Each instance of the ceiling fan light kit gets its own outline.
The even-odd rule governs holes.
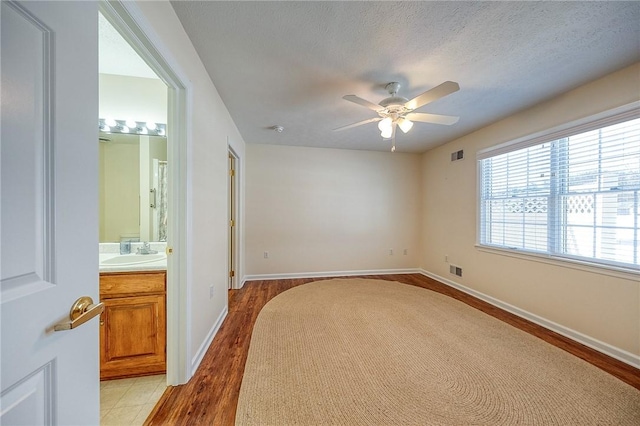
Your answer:
[[[398,120],[398,125],[403,132],[404,133],[408,133],[406,132],[410,131],[413,126],[413,122],[401,116]]]
[[[397,126],[405,133],[409,132],[413,126],[413,121],[425,122],[435,124],[451,125],[457,122],[460,117],[413,112],[417,109],[432,102],[459,90],[458,82],[447,81],[421,94],[410,100],[396,95],[401,86],[399,82],[390,82],[385,87],[390,96],[376,104],[354,95],[347,95],[342,98],[375,111],[380,117],[365,120],[335,129],[335,132],[377,121],[382,139],[392,139],[392,152],[395,152],[395,130]]]
[[[392,117],[387,117],[378,122],[378,126],[379,130],[383,133],[387,131],[391,132],[393,122],[391,118]]]

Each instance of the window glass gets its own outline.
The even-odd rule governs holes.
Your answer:
[[[632,119],[543,143],[514,150],[480,159],[480,244],[516,250],[521,250],[639,269],[640,177],[640,119]]]

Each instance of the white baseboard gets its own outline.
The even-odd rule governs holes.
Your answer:
[[[203,358],[222,324],[228,313],[228,308],[226,305],[224,309],[221,313],[215,322],[207,335],[206,339],[203,342],[199,348],[196,354],[192,359],[191,366],[191,376],[193,377]]]
[[[516,315],[591,348],[609,356],[619,360],[636,368],[640,368],[640,356],[631,353],[561,325],[554,322],[482,293],[423,269],[419,269],[420,273],[435,280],[475,297],[501,309]]]
[[[246,281],[266,280],[288,279],[303,278],[339,277],[343,276],[374,275],[412,274],[421,273],[419,268],[409,268],[407,269],[394,269],[372,270],[333,271],[317,272],[303,272],[295,273],[273,274],[269,274],[247,275],[242,278],[243,286]]]

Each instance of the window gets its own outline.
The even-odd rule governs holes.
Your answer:
[[[570,259],[640,271],[640,120],[637,108],[623,114],[495,148],[479,153],[479,244],[484,246],[535,253],[566,259]]]

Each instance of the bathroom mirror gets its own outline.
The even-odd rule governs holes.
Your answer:
[[[100,242],[119,242],[123,240],[142,241],[166,241],[167,207],[167,141],[165,137],[109,133],[100,133],[99,144],[99,168]]]

